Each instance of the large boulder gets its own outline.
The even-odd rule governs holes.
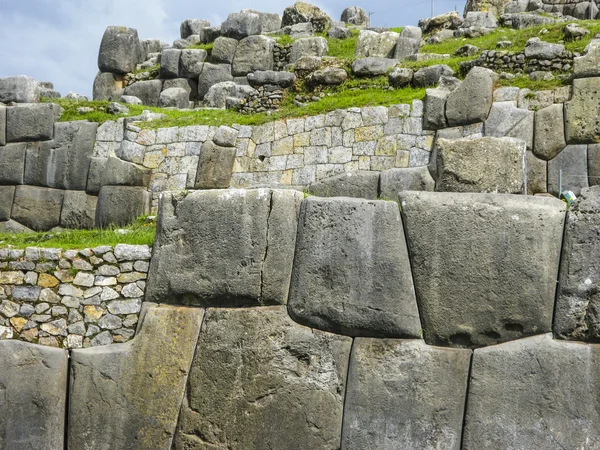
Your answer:
[[[306,79],[306,83],[310,86],[317,86],[321,85],[328,86],[337,86],[343,84],[347,80],[348,76],[346,70],[342,68],[330,67],[326,67],[326,68],[312,72]]]
[[[485,121],[490,111],[492,105],[494,85],[498,78],[498,74],[489,69],[481,67],[473,67],[469,72],[460,86],[449,95],[446,105],[446,114],[449,126],[454,126],[467,125]]]
[[[583,189],[576,202],[568,209],[559,277],[559,282],[553,330],[556,336],[565,339],[594,342],[600,342],[600,317],[598,313],[600,306],[600,299],[597,294],[600,290],[600,242],[598,238],[600,231],[600,186]]]
[[[97,172],[94,176],[99,178],[99,189],[93,192],[97,194],[101,186],[109,185],[112,186],[148,186],[151,175],[151,170],[140,165],[132,163],[116,157],[109,157]]]
[[[535,139],[533,150],[536,156],[544,160],[550,160],[557,156],[566,146],[564,119],[564,108],[562,104],[553,104],[535,112],[535,129],[534,133]]]
[[[395,48],[400,36],[398,33],[389,31],[380,33],[370,30],[360,30],[355,51],[355,57],[371,57],[392,58],[395,53]]]
[[[389,73],[388,78],[388,82],[391,87],[396,88],[401,88],[407,86],[411,84],[414,76],[414,72],[413,69],[396,67]]]
[[[293,42],[288,61],[293,64],[302,57],[313,56],[319,57],[327,55],[329,50],[327,40],[322,37],[309,37],[305,38],[301,38]]]
[[[430,344],[466,347],[489,345],[551,330],[554,305],[555,283],[559,263],[566,204],[554,198],[510,195],[412,192],[400,192],[403,217],[407,233],[415,286],[417,293],[426,342]]]
[[[436,146],[436,190],[443,192],[479,192],[523,194],[525,187],[525,167],[526,145],[524,141],[512,138],[506,138],[484,137],[485,138],[438,139]]]
[[[0,390],[2,394],[0,398],[0,447],[4,449],[37,449],[62,450],[65,446],[65,416],[67,393],[68,364],[68,353],[64,350],[26,343],[13,340],[1,340],[0,345]]]
[[[235,39],[221,36],[217,38],[214,42],[210,60],[214,63],[232,64],[236,51],[239,42]]]
[[[446,349],[429,346],[419,340],[404,340],[357,338],[353,344],[347,383],[342,440],[342,448],[391,450],[396,449],[423,449],[430,448],[459,450],[460,446],[470,363],[471,351],[462,349]]]
[[[394,53],[394,58],[397,60],[402,60],[406,58],[411,55],[418,53],[421,45],[421,39],[408,38],[400,36],[397,41]]]
[[[181,49],[173,48],[169,48],[163,50],[161,54],[160,61],[160,78],[162,79],[179,78],[180,62],[182,51]]]
[[[129,73],[134,71],[138,63],[142,62],[142,48],[138,36],[137,29],[115,26],[109,26],[105,31],[101,43],[98,58],[98,67],[101,72],[108,72],[122,74]]]
[[[60,224],[60,217],[64,194],[62,190],[31,186],[16,186],[11,218],[36,231],[46,231]]]
[[[197,79],[203,70],[203,63],[207,56],[207,52],[202,49],[186,49],[182,50],[179,62],[179,76],[183,78],[193,79]]]
[[[446,110],[446,102],[449,95],[460,85],[460,81],[456,78],[447,76],[441,76],[439,86],[434,89],[426,89],[424,105],[423,126],[424,130],[437,130],[447,127]]]
[[[250,36],[245,38],[240,41],[236,49],[232,67],[232,72],[233,76],[244,76],[251,72],[259,70],[273,70],[274,66],[273,51],[275,42],[272,38],[265,36],[259,35],[257,36]]]
[[[474,351],[465,422],[463,449],[468,450],[521,448],[526,449],[576,449],[597,447],[600,442],[600,424],[597,374],[600,368],[599,346],[555,341],[547,334]]]
[[[572,95],[571,100],[565,103],[565,130],[566,140],[568,144],[579,144],[596,143],[600,142],[600,77],[586,78],[576,79],[572,81]]]
[[[533,146],[534,126],[534,112],[525,109],[517,108],[516,102],[494,102],[491,108],[488,116],[484,124],[484,132],[486,136],[499,137],[511,137],[519,139],[525,142],[528,150],[531,150]],[[561,125],[556,128],[563,128]]]
[[[102,186],[99,192],[96,213],[95,226],[104,228],[110,225],[124,226],[133,223],[139,216],[150,213],[150,195],[144,187],[116,186]]]
[[[448,29],[456,29],[463,23],[463,19],[458,12],[454,11],[453,12],[445,13],[431,18],[423,19],[419,20],[419,26],[425,34],[431,34],[438,31]]]
[[[323,330],[354,336],[419,337],[421,328],[402,223],[396,202],[341,198],[308,197],[303,204],[300,218],[288,308],[291,315],[298,322]]]
[[[0,222],[6,221],[10,220],[13,202],[14,198],[15,186],[0,186]]]
[[[596,185],[600,185],[600,144],[589,144],[588,147],[588,169],[589,185],[592,186]]]
[[[138,97],[142,101],[144,105],[153,106],[158,106],[161,92],[162,90],[162,80],[156,79],[158,80],[153,80],[139,81],[126,87],[124,93],[126,95]]]
[[[189,376],[185,398],[176,435],[174,449],[181,450],[193,448],[278,449],[304,448],[309,449],[340,449],[344,396],[349,355],[353,341],[349,338],[300,326],[288,317],[284,306],[263,308],[209,309],[206,314]]]
[[[215,84],[216,85],[211,86],[204,98],[205,106],[215,108],[223,109],[227,106],[227,98],[244,99],[251,95],[259,93],[255,89],[250,86],[237,84],[232,81],[228,81]]]
[[[600,76],[600,42],[590,42],[588,51],[584,56],[576,57],[574,58],[573,69],[573,78],[597,77]]]
[[[84,191],[67,190],[65,192],[60,219],[60,226],[64,228],[79,229],[90,229],[94,227],[96,209],[97,197],[89,195]]]
[[[548,192],[557,196],[565,191],[572,191],[575,195],[579,195],[581,189],[589,186],[588,178],[587,153],[588,145],[568,145],[554,158],[548,162]]]
[[[522,13],[507,13],[500,16],[500,21],[503,26],[515,29],[521,29],[544,25],[548,25],[556,23],[556,19],[547,16],[529,13],[530,14]]]
[[[235,148],[219,146],[211,141],[206,141],[202,146],[196,175],[195,184],[195,189],[225,189],[229,187],[231,179],[233,166],[236,152]]]
[[[469,28],[473,27],[486,28],[498,28],[498,23],[496,17],[493,12],[480,12],[470,11],[466,13],[464,22],[461,24],[461,28]]]
[[[198,98],[203,99],[211,87],[219,83],[233,81],[233,76],[231,72],[231,64],[218,64],[204,63],[203,69],[198,80]]]
[[[173,195],[163,195],[159,205],[160,225],[154,248],[155,257],[152,261],[148,278],[147,300],[174,303],[182,303],[196,306],[217,305],[224,306],[286,304],[295,245],[297,222],[302,194],[295,191],[263,190],[214,190],[193,192],[184,198]]]
[[[426,166],[421,167],[401,168],[389,169],[381,172],[380,177],[380,198],[395,201],[398,199],[398,193],[405,190],[416,191],[433,191],[435,187],[435,182]]]
[[[71,370],[68,418],[69,448],[92,448],[100,450],[133,448],[140,449],[169,449],[176,429],[179,410],[184,396],[186,383],[204,313],[202,309],[177,307],[145,303],[137,336],[125,344],[105,346],[73,351],[71,358]]]
[[[464,11],[466,16],[470,11],[482,11],[490,13],[496,16],[502,15],[505,11],[506,6],[510,4],[511,0],[467,0]],[[517,12],[524,12],[527,4],[530,0],[521,0],[521,3],[524,3],[524,7]],[[516,1],[511,2],[513,3],[517,3]]]
[[[352,62],[352,71],[354,75],[361,76],[366,76],[373,77],[387,74],[398,62],[394,59],[370,57],[358,58]]]
[[[40,96],[40,90],[39,83],[34,79],[28,76],[22,75],[3,78],[0,78],[0,102],[5,103],[15,102],[18,103],[38,103]]]
[[[294,25],[295,24],[309,22],[313,25],[314,32],[324,32],[331,26],[331,18],[319,8],[313,5],[299,1],[293,5],[285,8],[282,19],[282,26]]]
[[[198,80],[194,79],[178,78],[174,79],[164,80],[163,85],[163,90],[171,88],[181,88],[185,90],[188,94],[190,100],[198,100]]]
[[[188,109],[190,104],[189,99],[189,93],[183,88],[176,87],[174,88],[169,88],[164,90],[160,93],[159,102],[159,107],[171,107],[181,109]]]
[[[344,9],[341,15],[341,21],[347,24],[358,26],[369,27],[370,25],[370,20],[369,16],[365,10],[357,6],[349,7]]]
[[[253,13],[258,15],[259,17],[262,29],[262,33],[269,33],[277,31],[281,28],[282,19],[280,15],[276,13],[266,13],[251,9],[243,9],[240,11],[242,14],[249,13]]]
[[[226,37],[233,38],[237,40],[241,40],[249,36],[260,35],[262,31],[262,23],[259,15],[252,12],[248,12],[244,13],[233,13],[229,15],[226,21],[221,24],[221,34]]]
[[[180,28],[180,35],[181,39],[186,39],[193,35],[200,35],[203,29],[210,27],[210,21],[201,19],[186,19],[181,23]]]
[[[560,56],[564,51],[564,45],[560,44],[554,44],[542,41],[539,37],[533,37],[527,41],[524,52],[526,58],[542,60],[551,60]]]
[[[360,171],[348,172],[323,179],[311,184],[308,190],[313,195],[321,197],[349,197],[370,199],[374,200],[378,198],[379,180],[379,173],[374,171],[366,171]]]
[[[537,157],[531,151],[527,151],[526,161],[527,169],[527,191],[528,195],[547,193],[547,162]]]
[[[454,71],[448,66],[443,64],[437,64],[430,66],[421,68],[414,73],[413,78],[413,85],[416,87],[426,87],[433,86],[439,83],[442,77],[450,77],[454,75]]]
[[[278,86],[284,88],[288,88],[292,86],[296,80],[296,75],[291,72],[274,71],[268,70],[270,71],[256,71],[247,75],[247,79],[250,85],[254,87],[267,85]]]
[[[351,30],[345,27],[339,26],[334,27],[330,28],[327,34],[328,38],[337,39],[341,40],[351,38],[352,34]]]
[[[14,144],[9,144],[0,148],[0,185],[19,185],[24,183],[24,172],[27,144],[23,143],[18,143]]]
[[[7,108],[6,113],[6,142],[41,141],[50,140],[54,135],[54,125],[58,109],[58,105],[50,103],[43,103],[39,104],[19,104],[16,106]]]
[[[94,80],[92,96],[93,100],[106,101],[117,101],[124,93],[124,84],[122,78],[122,76],[108,72],[98,72]]]

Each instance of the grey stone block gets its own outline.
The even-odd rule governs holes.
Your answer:
[[[577,144],[598,143],[600,132],[600,77],[576,79],[572,81],[572,95],[571,100],[565,103],[565,136],[568,144]]]
[[[189,100],[193,101],[198,99],[198,81],[184,78],[178,78],[174,79],[164,80],[163,85],[163,90],[171,88],[180,88],[185,89],[189,96]]]
[[[466,138],[449,140],[445,139],[438,139],[436,145],[436,191],[445,192],[486,192],[509,193],[523,193],[525,188],[525,169],[526,147],[525,142],[514,138],[505,138],[485,137],[474,139]]]
[[[367,57],[365,58],[358,58],[352,62],[352,71],[354,75],[363,76],[378,76],[387,74],[398,62],[393,59],[383,58]]]
[[[326,178],[311,184],[308,191],[313,195],[323,197],[349,197],[371,199],[375,200],[378,196],[379,178],[379,172],[373,171],[354,171]]]
[[[147,187],[149,183],[151,174],[151,170],[139,165],[125,161],[115,157],[109,157],[102,166],[100,174],[101,185],[98,188],[98,192],[100,187],[107,185],[116,186],[142,186]]]
[[[574,78],[595,77],[600,76],[600,43],[596,42],[590,42],[587,54],[579,57],[575,57],[573,63],[573,70]],[[566,29],[573,25],[578,26],[574,24],[568,24]],[[587,31],[585,28],[583,30]]]
[[[342,448],[349,449],[393,450],[398,449],[450,449],[459,450],[460,446],[471,355],[472,351],[461,349],[447,349],[432,347],[419,340],[403,340],[356,338],[352,349],[345,401]]]
[[[55,116],[58,106],[53,104],[24,104],[7,108],[6,115],[6,142],[40,141],[52,139],[54,132],[54,128]]]
[[[594,342],[600,342],[600,318],[598,314],[600,303],[600,244],[598,237],[600,230],[600,185],[583,189],[577,200],[568,210],[559,277],[559,282],[553,331],[558,338]]]
[[[119,226],[127,225],[133,223],[141,215],[148,214],[150,210],[151,197],[147,190],[143,187],[117,186],[102,186],[99,192],[96,213],[95,226],[104,228],[112,224]]]
[[[256,71],[247,75],[247,79],[250,85],[254,87],[268,85],[275,85],[284,88],[288,88],[292,86],[296,80],[296,77],[294,73],[268,70],[270,71]]]
[[[590,186],[600,185],[600,145],[596,144],[589,144],[588,147],[588,181]]]
[[[527,151],[526,161],[527,165],[527,191],[528,195],[532,195],[540,193],[547,193],[547,162],[535,156],[532,151]]]
[[[11,218],[32,229],[38,231],[45,231],[59,225],[60,221],[60,216],[64,194],[62,190],[31,186],[16,186]]]
[[[581,189],[589,186],[588,181],[587,158],[587,145],[568,145],[553,159],[548,162],[548,192],[557,196],[559,195],[559,187],[564,191],[568,190],[573,191],[574,195],[579,195]]]
[[[488,345],[550,330],[554,306],[555,282],[558,269],[566,205],[555,198],[508,195],[407,192],[400,193],[403,217],[407,232],[414,279],[424,329],[425,341],[430,344],[469,347]]]
[[[3,78],[0,78],[0,102],[5,103],[15,102],[18,103],[38,103],[40,96],[40,92],[39,83],[34,79],[28,76],[22,75]]]
[[[372,30],[361,30],[359,33],[355,51],[355,57],[372,57],[393,58],[396,44],[400,36],[398,33],[389,31],[380,33],[378,33]]]
[[[369,27],[370,25],[370,20],[369,16],[366,11],[362,8],[358,7],[349,7],[344,9],[341,15],[341,21],[348,24],[356,25],[360,26]],[[415,26],[411,28],[416,28]]]
[[[179,69],[182,50],[173,48],[163,50],[161,54],[160,63],[160,78],[164,79],[177,78],[179,77]]]
[[[173,108],[182,109],[188,109],[190,105],[189,98],[189,93],[185,89],[176,87],[163,90],[160,94],[159,101],[159,106],[165,108],[169,107]]]
[[[265,448],[282,450],[301,447],[308,449],[336,449],[340,447],[343,404],[351,339],[304,327],[293,322],[287,315],[284,307],[233,309],[208,309],[189,376],[186,400],[182,408],[174,448],[178,450],[203,447],[218,448],[228,446],[241,449]]]
[[[421,39],[416,39],[405,37],[400,36],[397,41],[394,53],[394,58],[398,60],[402,60],[411,55],[418,53],[421,45]]]
[[[213,48],[211,55],[211,60],[215,63],[219,63],[232,64],[235,53],[239,42],[235,39],[221,36],[214,41]]]
[[[198,168],[195,183],[195,189],[211,189],[228,188],[231,180],[232,173],[236,150],[234,147],[222,147],[217,145],[210,141],[206,141],[202,146],[198,164]]]
[[[2,146],[6,145],[6,107],[2,106],[0,106],[0,146]]]
[[[224,306],[286,304],[296,237],[297,221],[302,194],[296,191],[262,190],[226,190],[196,191],[184,198],[164,195],[159,205],[160,228],[154,247],[155,256],[150,265],[147,292],[147,300],[203,306]]]
[[[80,191],[66,190],[64,196],[60,219],[60,226],[65,228],[78,229],[88,229],[94,227],[97,199],[98,197],[87,195],[85,191]]]
[[[138,97],[142,101],[144,105],[154,106],[158,106],[160,95],[162,88],[162,80],[148,80],[146,81],[139,81],[126,87],[124,93],[126,95]]]
[[[446,115],[449,126],[455,126],[466,125],[486,121],[492,105],[494,84],[498,78],[498,74],[489,69],[481,67],[474,67],[467,75],[464,80],[450,95],[447,100],[446,107]]]
[[[437,64],[419,69],[414,73],[413,80],[413,85],[416,87],[428,87],[432,86],[437,85],[442,77],[450,77],[454,75],[454,72],[449,66],[441,64]]]
[[[179,76],[184,78],[197,79],[202,71],[204,62],[207,56],[207,52],[202,49],[185,49],[181,51],[179,63]]]
[[[486,136],[501,137],[510,137],[520,139],[525,141],[528,150],[531,150],[533,146],[534,126],[534,112],[524,109],[517,108],[516,102],[494,102],[491,108],[488,116],[484,124],[484,132]],[[561,128],[562,120],[555,128]]]
[[[202,19],[186,19],[181,23],[180,28],[180,35],[181,39],[186,39],[190,36],[195,35],[200,35],[203,29],[210,27],[210,21]]]
[[[6,221],[10,220],[15,190],[15,186],[0,186],[0,221]]]
[[[22,449],[26,448],[37,449],[60,450],[64,449],[65,421],[65,414],[67,394],[68,356],[67,351],[11,340],[0,341],[0,390],[3,394],[0,398],[0,447],[6,449]]]
[[[211,86],[215,85],[215,84],[227,81],[232,81],[233,77],[231,73],[231,65],[227,64],[215,64],[205,63],[202,73],[200,75],[198,82],[198,95],[201,100],[208,92]]]
[[[86,189],[87,194],[97,195],[99,193],[100,189],[104,184],[103,181],[103,177],[105,173],[105,168],[108,158],[104,158],[92,157],[90,164],[90,168],[88,174],[88,179]]]
[[[553,341],[550,335],[542,335],[474,351],[463,445],[464,450],[523,448],[530,449],[567,449],[594,448],[600,445],[600,421],[598,413],[597,376],[599,365],[598,346]]]
[[[27,145],[19,143],[17,144],[9,144],[1,148],[0,149],[0,185],[14,185],[23,184],[23,179],[25,164],[25,157]]]
[[[13,220],[7,220],[9,221],[0,222],[0,233],[32,233],[32,230],[17,222]]]
[[[262,23],[259,15],[252,12],[247,12],[245,13],[235,13],[229,14],[227,19],[221,24],[221,34],[226,37],[233,38],[237,40],[242,40],[249,36],[256,35],[260,35],[262,31]]]
[[[309,197],[302,203],[288,308],[291,316],[298,322],[323,330],[354,336],[407,337],[420,337],[421,328],[404,234],[398,204],[394,202],[338,198]]]
[[[122,74],[133,72],[138,64],[142,59],[142,49],[136,29],[116,26],[109,26],[105,31],[101,43],[98,58],[98,67],[101,72],[108,72]]]
[[[168,306],[161,306],[144,303],[138,334],[133,340],[121,345],[113,345],[72,351],[68,434],[69,448],[92,448],[100,450],[133,448],[140,449],[169,449],[176,429],[178,415],[203,315],[203,310]]]
[[[314,56],[319,57],[328,55],[328,41],[323,37],[308,37],[297,39],[292,45],[289,56],[289,62],[293,64],[300,58],[308,56]]]
[[[213,142],[217,145],[225,147],[235,147],[239,131],[229,126],[220,126],[217,130],[213,138]]]
[[[253,13],[258,14],[262,28],[262,33],[268,33],[278,31],[281,27],[282,19],[280,15],[275,13],[267,13],[258,11],[251,9],[243,9],[239,12],[244,13]]]
[[[122,76],[108,72],[99,72],[95,78],[93,86],[93,100],[108,101],[117,101],[124,94],[124,84],[122,78]]]
[[[261,35],[256,36],[250,36],[245,38],[240,41],[237,47],[231,68],[233,76],[244,76],[251,72],[270,70],[274,69],[273,51],[275,43],[274,39]]]
[[[414,191],[433,191],[435,187],[435,183],[428,169],[425,165],[424,167],[403,168],[391,169],[382,171],[380,177],[380,191],[379,195],[381,198],[396,201],[398,198],[398,192],[407,190]]]
[[[537,157],[546,160],[552,160],[561,151],[566,147],[563,107],[563,104],[554,104],[535,112],[535,140],[533,150]]]

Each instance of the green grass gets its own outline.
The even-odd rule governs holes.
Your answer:
[[[355,51],[358,38],[359,30],[351,29],[352,36],[346,39],[340,39],[328,38],[329,56],[335,57],[341,59],[346,59],[350,60],[354,58]]]
[[[288,35],[284,34],[284,35],[279,36],[276,38],[276,42],[283,46],[292,45],[295,40]]]
[[[143,68],[137,69],[132,73],[137,74],[146,72],[155,73],[157,76],[160,70],[160,64],[156,64],[150,68]]]
[[[11,246],[15,248],[24,248],[30,246],[49,248],[76,249],[89,248],[104,245],[128,244],[137,245],[153,245],[156,229],[155,224],[147,222],[146,217],[140,217],[135,224],[125,227],[113,227],[106,229],[80,230],[72,230],[9,234],[0,234],[0,247]]]
[[[510,80],[506,79],[499,79],[496,86],[513,87],[517,87],[521,89],[529,89],[533,91],[552,90],[559,87],[570,85],[570,81],[567,79],[563,79],[555,78],[554,80],[546,81],[534,81],[522,75],[517,75],[514,79]]]
[[[401,33],[404,27],[394,27],[390,28],[390,31],[392,32]]]
[[[427,67],[438,64],[443,64],[447,65],[454,70],[455,74],[454,76],[459,77],[460,67],[461,62],[472,60],[474,58],[464,57],[458,57],[454,56],[449,58],[438,58],[425,61],[401,61],[400,66],[412,69],[416,71],[422,68]]]
[[[187,49],[200,49],[204,50],[211,56],[214,44],[215,43],[211,43],[207,44],[195,44],[191,46],[187,47]]]

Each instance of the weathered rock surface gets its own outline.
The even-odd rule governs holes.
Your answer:
[[[405,239],[397,203],[385,201],[374,201],[345,198],[328,198],[308,197],[303,203],[301,211],[288,308],[292,317],[299,322],[323,330],[355,336],[418,337],[420,333],[419,316],[415,299]]]
[[[190,103],[189,100],[189,95],[187,91],[182,88],[177,87],[173,88],[169,88],[164,90],[160,93],[159,102],[159,107],[171,107],[181,109],[189,108]]]
[[[400,68],[396,67],[390,72],[388,76],[388,81],[391,87],[398,88],[402,87],[407,86],[412,82],[414,74],[413,70],[408,68]]]
[[[283,88],[290,88],[296,80],[296,76],[294,73],[268,70],[270,71],[256,71],[247,75],[247,79],[250,85],[254,87],[257,86],[272,85],[279,86]]]
[[[67,394],[68,356],[66,351],[12,340],[2,340],[0,344],[0,393],[0,447],[4,449],[37,449],[60,450],[64,449],[65,421],[65,413]]]
[[[347,80],[348,76],[347,71],[341,68],[327,67],[316,71],[310,74],[306,79],[307,83],[312,86],[322,85],[329,86],[335,86],[343,84]]]
[[[0,186],[0,221],[6,221],[10,220],[15,189],[15,186]]]
[[[534,125],[534,112],[524,109],[517,108],[516,102],[494,102],[491,108],[488,116],[484,124],[484,131],[486,136],[499,137],[510,137],[519,139],[525,142],[529,151],[533,148]],[[562,129],[563,127],[555,124],[556,128]]]
[[[362,8],[355,6],[353,7],[349,7],[344,9],[341,15],[341,21],[347,24],[352,24],[352,25],[368,27],[370,22],[369,17],[366,11]]]
[[[565,130],[566,140],[568,144],[578,144],[595,143],[600,142],[600,77],[576,79],[572,81],[572,96],[571,100],[565,103]]]
[[[456,29],[463,23],[463,19],[458,12],[454,11],[446,13],[431,18],[421,19],[418,24],[423,31],[423,33],[429,33],[441,30],[450,29]]]
[[[227,103],[227,99],[230,98],[244,99],[253,94],[257,94],[256,90],[250,86],[246,85],[239,85],[232,81],[227,81],[218,83],[210,87],[204,98],[205,106],[215,108],[225,109]]]
[[[236,50],[238,45],[238,41],[236,39],[224,37],[218,37],[213,44],[213,48],[211,54],[211,61],[215,63],[219,63],[232,64]]]
[[[340,443],[343,405],[351,339],[301,326],[290,319],[283,307],[237,309],[208,309],[189,376],[186,400],[182,409],[174,446],[176,450],[195,448],[218,448],[226,446],[233,450],[261,449],[285,450],[299,447],[310,449],[339,449]]]
[[[326,39],[322,37],[307,37],[305,38],[300,38],[293,43],[290,51],[289,62],[294,63],[302,57],[311,56],[319,57],[328,55],[328,44]]]
[[[587,174],[587,145],[568,145],[553,159],[548,162],[548,192],[558,196],[559,190],[566,191],[572,191],[575,195],[579,195],[581,189],[589,186]]]
[[[491,12],[486,12],[470,11],[466,13],[464,22],[461,24],[461,28],[469,28],[473,27],[488,28],[497,28],[498,25],[495,14]]]
[[[119,226],[131,224],[141,215],[150,213],[150,195],[144,187],[116,186],[103,186],[99,192],[96,213],[95,227],[105,227],[112,223]]]
[[[359,33],[358,40],[356,45],[355,54],[356,57],[369,57],[392,58],[394,55],[396,44],[400,35],[395,32],[384,32],[380,33],[370,30],[361,30]]]
[[[108,72],[122,74],[133,72],[138,64],[142,59],[142,50],[136,29],[116,26],[109,26],[105,31],[101,43],[98,58],[98,66],[101,72]]]
[[[227,20],[224,21],[221,26],[221,34],[226,37],[232,38],[237,40],[241,40],[249,36],[256,35],[260,35],[262,31],[262,24],[258,14],[250,12],[244,13],[235,13],[229,14]]]
[[[323,32],[331,25],[331,18],[319,8],[310,4],[298,1],[293,5],[286,8],[283,13],[281,25],[284,27],[290,25],[309,22],[311,23],[315,32]]]
[[[89,195],[84,191],[79,191],[67,190],[65,193],[60,218],[60,227],[77,229],[88,228],[93,228],[95,220],[97,197]]]
[[[6,142],[42,141],[52,139],[54,132],[54,124],[58,107],[56,104],[43,103],[41,104],[23,104],[13,107],[7,108],[6,115]]]
[[[232,72],[234,76],[244,76],[251,72],[258,70],[273,70],[273,50],[275,42],[273,39],[265,36],[260,35],[258,36],[250,36],[240,41],[236,49],[232,67]]]
[[[202,49],[185,49],[182,50],[179,62],[179,76],[185,78],[191,79],[198,78],[203,69],[203,63],[207,56],[207,52]]]
[[[211,87],[218,83],[232,81],[233,77],[231,71],[231,64],[217,64],[205,63],[201,74],[198,81],[198,95],[200,99],[203,99]]]
[[[93,100],[110,101],[116,101],[124,94],[124,88],[123,81],[119,75],[108,72],[99,72],[95,78],[93,86]]]
[[[160,94],[162,89],[162,80],[148,80],[146,81],[139,81],[125,88],[125,95],[135,96],[142,100],[144,105],[155,106],[159,105]]]
[[[528,195],[533,195],[539,193],[547,193],[547,162],[537,157],[531,151],[527,151],[526,161],[527,167],[527,191]]]
[[[224,306],[285,304],[287,300],[296,236],[297,222],[302,194],[296,191],[260,190],[225,190],[197,191],[184,198],[164,195],[160,203],[160,223],[148,280],[147,300],[203,306],[208,305]]]
[[[446,114],[449,126],[454,126],[467,125],[485,121],[490,111],[492,105],[494,84],[498,78],[498,74],[489,69],[481,67],[474,67],[467,75],[464,80],[450,95],[447,100],[446,107]]]
[[[358,58],[352,62],[352,71],[355,75],[362,76],[377,76],[387,74],[389,70],[393,68],[397,63],[397,61],[393,59],[370,57]]]
[[[23,184],[25,159],[27,144],[23,143],[17,143],[4,146],[0,149],[0,185],[16,185]]]
[[[460,84],[460,80],[450,76],[441,76],[439,80],[439,86],[434,89],[426,89],[426,93],[424,105],[423,128],[427,130],[437,130],[447,127],[446,112],[446,101],[451,92],[457,88]]]
[[[555,104],[546,107],[535,112],[535,139],[533,151],[539,158],[546,160],[550,160],[557,156],[566,146],[565,133],[565,127],[560,125],[564,123],[563,104]]]
[[[450,77],[455,73],[449,66],[441,64],[437,64],[419,69],[414,74],[413,81],[414,87],[424,87],[433,86],[439,83],[441,77]]]
[[[268,13],[255,10],[251,9],[243,9],[239,12],[244,13],[253,13],[258,15],[261,25],[262,29],[262,33],[268,33],[278,31],[281,27],[282,19],[280,15],[276,13]]]
[[[38,103],[40,96],[40,88],[38,82],[34,79],[28,76],[22,75],[3,78],[0,78],[0,102],[5,103],[15,102],[18,103]]]
[[[589,45],[588,53],[583,56],[577,57],[574,58],[573,67],[573,74],[574,78],[596,77],[600,76],[600,42],[591,42]]]
[[[201,19],[186,19],[181,23],[180,28],[180,35],[181,39],[186,39],[190,36],[195,35],[200,35],[203,29],[210,27],[210,21]]]
[[[402,60],[411,55],[418,53],[421,45],[421,40],[417,39],[409,38],[400,36],[397,41],[394,53],[394,58],[398,60]]]
[[[476,350],[474,354],[465,425],[463,449],[470,450],[509,448],[546,449],[563,449],[594,448],[600,446],[600,423],[598,399],[599,346],[553,341],[550,335],[543,335]]]
[[[224,189],[228,188],[230,183],[236,150],[235,148],[225,147],[220,146],[208,140],[202,145],[195,182],[195,189]]]
[[[575,204],[571,205],[567,215],[561,262],[557,300],[553,331],[558,338],[594,342],[600,342],[600,241],[598,237],[600,230],[600,186],[594,186],[590,188],[583,189]]]
[[[533,37],[528,40],[524,49],[525,57],[532,59],[551,60],[560,56],[565,49],[564,45],[560,44],[554,44],[542,41],[539,37]]]
[[[460,446],[471,351],[462,349],[445,349],[428,346],[421,340],[404,340],[357,338],[353,346],[347,383],[342,444],[343,449],[358,449],[389,450],[402,448],[423,449],[441,448],[458,450]]]
[[[163,50],[160,57],[160,77],[164,79],[177,78],[179,75],[179,68],[182,50],[174,48],[169,48]]]
[[[400,198],[408,239],[415,286],[420,304],[425,339],[428,344],[468,347],[488,345],[550,330],[554,305],[555,282],[558,269],[565,211],[565,204],[556,198],[518,196],[512,195],[402,192]]]
[[[178,413],[184,395],[186,382],[203,316],[203,310],[169,306],[161,306],[145,303],[138,334],[133,340],[123,344],[72,351],[68,438],[70,448],[113,449],[117,448],[156,449],[169,449],[176,428]]]
[[[12,218],[31,229],[38,231],[45,231],[59,225],[62,205],[64,195],[64,191],[60,190],[33,186],[24,186],[16,186],[13,208],[12,209]]]
[[[475,139],[466,138],[458,139],[438,139],[435,153],[436,157],[436,191],[445,192],[486,192],[509,193],[523,193],[525,180],[525,168],[526,146],[524,141],[512,138],[506,138],[484,137]]]
[[[589,186],[600,185],[600,145],[596,144],[589,144],[588,147],[588,178]]]
[[[323,197],[346,197],[363,198],[375,200],[378,196],[379,178],[379,173],[374,171],[354,171],[326,178],[311,184],[308,191],[313,195]]]
[[[406,190],[415,191],[433,191],[435,187],[435,183],[427,167],[423,166],[424,167],[403,168],[385,170],[380,173],[380,191],[379,196],[382,198],[396,201],[398,198],[398,192]]]

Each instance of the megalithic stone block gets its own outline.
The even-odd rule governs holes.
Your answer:
[[[98,450],[127,449],[170,450],[177,423],[179,410],[184,396],[186,382],[204,313],[202,309],[155,305],[145,303],[137,335],[132,341],[122,344],[72,351],[69,411],[68,445],[72,449],[93,449]]]
[[[150,210],[150,195],[145,187],[121,186],[102,186],[99,192],[96,210],[95,225],[98,227],[105,227],[111,224],[122,226],[133,223],[140,215],[148,214]]]
[[[553,332],[557,337],[583,341],[600,342],[600,196],[600,186],[582,189],[581,195],[568,211],[564,238]]]
[[[459,449],[460,445],[471,354],[471,350],[442,348],[429,346],[420,340],[404,340],[357,338],[352,349],[345,401],[342,449],[384,450],[407,449]]]
[[[352,342],[350,338],[307,328],[292,321],[287,314],[284,306],[258,308],[208,309],[198,342],[196,353],[190,373],[186,395],[174,444],[176,450],[211,448],[230,448],[236,450],[339,449],[341,432],[344,396],[349,356]]]
[[[571,100],[565,103],[564,118],[565,116],[565,133],[567,144],[592,144],[600,142],[600,122],[597,117],[600,117],[600,77],[586,78],[572,80],[572,89],[573,92]]]
[[[11,218],[32,229],[39,231],[46,231],[60,224],[60,217],[64,195],[64,191],[56,189],[22,185],[16,187],[13,206],[11,214]]]
[[[14,340],[0,341],[0,449],[37,449],[64,450],[65,420],[65,413],[67,397],[68,355],[65,350],[40,346]]]
[[[38,141],[51,140],[54,134],[54,124],[59,105],[49,103],[39,104],[22,104],[12,107],[7,108],[6,125],[6,142]]]
[[[566,207],[565,203],[555,198],[510,195],[413,192],[400,192],[402,213],[407,233],[415,286],[423,324],[425,340],[428,344],[468,347],[489,345],[551,330],[555,292]]]
[[[600,405],[598,393],[600,386],[598,374],[600,370],[600,346],[551,340],[551,335],[547,334],[475,350],[473,360],[466,416],[463,449],[468,450],[484,450],[517,448],[528,449],[590,449],[600,447]]]
[[[287,300],[295,245],[298,215],[303,195],[296,191],[259,189],[255,190],[223,190],[197,191],[185,196],[163,194],[159,207],[159,223],[149,275],[147,293],[147,300],[202,306],[225,306],[285,304]]]
[[[421,327],[413,284],[409,259],[398,204],[390,201],[379,201],[345,198],[327,198],[309,197],[303,201],[299,224],[295,258],[290,289],[289,310],[292,318],[311,327],[352,336],[420,337]]]

